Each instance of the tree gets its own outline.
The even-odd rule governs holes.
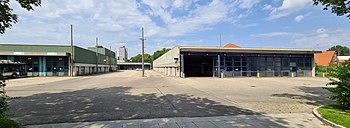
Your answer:
[[[157,50],[157,51],[153,53],[152,58],[152,62],[167,52],[171,50],[169,49],[164,48],[161,50]]]
[[[10,0],[0,0],[0,16],[1,14],[0,19],[0,34],[6,33],[5,32],[5,30],[11,28],[13,24],[17,23],[18,15],[13,13],[13,9],[11,8],[10,7]],[[40,6],[41,4],[41,0],[16,0],[20,5],[20,6],[28,11],[33,10],[33,7],[36,6]]]
[[[153,63],[154,59],[155,60],[170,50],[170,49],[163,48],[162,50],[158,50],[151,55],[146,53],[145,56],[145,62],[152,63]],[[143,55],[139,54],[135,56],[130,58],[131,61],[134,62],[142,62],[142,56]]]
[[[332,12],[333,13],[337,15],[338,16],[348,15],[347,16],[350,20],[350,0],[313,0],[315,6],[318,6],[316,5],[321,4],[324,8],[322,9],[327,10],[330,8]]]
[[[334,94],[331,97],[331,99],[335,100],[337,104],[345,110],[350,110],[350,69],[350,61],[346,61],[348,62],[342,64],[341,66],[336,68],[335,70],[331,71],[332,76],[333,76],[338,79],[331,79],[331,82],[326,85],[335,85],[335,87],[326,87],[325,89],[329,90],[329,91]]]
[[[134,62],[142,62],[142,56],[143,55],[139,54],[135,56],[130,58],[131,61]],[[145,62],[151,63],[151,55],[146,53],[144,56],[145,58]]]
[[[336,52],[336,55],[338,55],[338,50],[340,52],[339,56],[350,56],[350,49],[348,47],[339,45],[335,45],[337,46],[334,46],[328,49]]]
[[[7,97],[5,89],[6,83],[6,81],[4,77],[0,74],[0,118],[6,118],[8,116],[7,113],[9,109],[9,107],[7,103],[7,101],[8,95]]]

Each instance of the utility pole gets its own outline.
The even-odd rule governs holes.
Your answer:
[[[109,60],[109,68],[110,70],[108,71],[112,71],[112,65],[111,67],[112,58],[112,54],[111,45],[110,47],[109,51],[110,49]]]
[[[340,64],[339,62],[340,50],[340,44],[339,46],[335,46],[338,47],[337,50],[337,65],[339,68]]]
[[[70,32],[70,44],[71,50],[71,54],[70,58],[71,56],[70,61],[71,59],[70,64],[70,68],[71,68],[70,72],[70,76],[73,77],[74,65],[73,67],[74,61],[73,63],[74,59],[74,55],[73,57],[74,53],[74,49],[73,46],[74,48],[73,43],[73,26],[71,23],[70,29],[71,27]]]
[[[141,37],[142,43],[142,77],[144,77],[145,70],[144,69],[144,39],[145,41],[144,34],[144,29],[142,26],[142,39]]]
[[[96,37],[96,52],[95,50],[96,58],[96,73],[98,73],[98,58],[99,60],[98,55],[98,37]]]

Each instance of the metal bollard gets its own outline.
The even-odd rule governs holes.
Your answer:
[[[323,73],[323,78],[325,78],[325,73]]]
[[[291,77],[294,78],[294,73],[293,74],[292,72]]]
[[[257,78],[260,78],[260,73],[257,73]]]

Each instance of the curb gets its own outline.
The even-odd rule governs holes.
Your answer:
[[[317,109],[324,106],[324,105],[317,107],[313,109],[313,112],[312,112],[314,116],[320,120],[322,122],[332,127],[337,128],[346,128],[346,127],[336,124],[322,117],[317,111]]]

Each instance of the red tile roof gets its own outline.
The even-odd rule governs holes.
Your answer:
[[[325,51],[327,52],[317,53],[315,58],[316,60],[316,64],[322,66],[328,66],[332,63],[332,59],[333,60],[335,55],[335,51]]]
[[[230,43],[227,44],[223,47],[226,48],[242,48],[234,44]]]

